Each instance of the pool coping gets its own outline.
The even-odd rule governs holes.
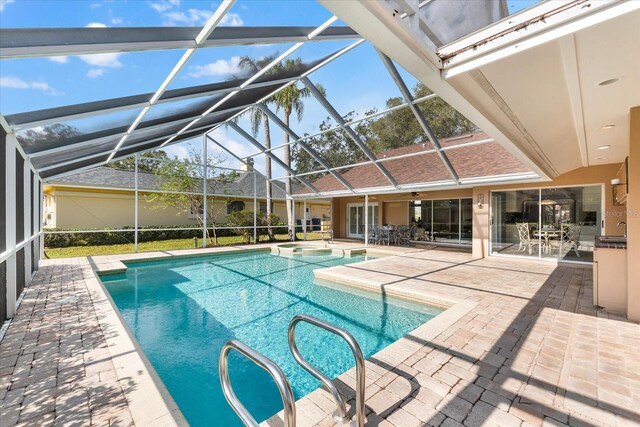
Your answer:
[[[103,332],[115,371],[117,380],[120,384],[128,404],[133,421],[136,426],[189,426],[184,416],[129,327],[99,277],[126,272],[127,267],[124,261],[129,263],[176,259],[183,259],[271,250],[269,246],[242,248],[237,247],[217,248],[210,250],[192,250],[165,252],[150,252],[143,255],[129,254],[106,256],[104,262],[92,262],[92,257],[87,257],[91,268],[86,272],[85,280],[99,324]]]
[[[117,380],[121,385],[129,406],[135,426],[188,426],[187,421],[125,321],[99,277],[107,275],[125,273],[127,268],[125,262],[132,263],[201,257],[267,251],[274,245],[261,245],[257,247],[232,247],[114,255],[100,258],[88,257],[91,269],[85,280],[115,368]],[[433,339],[475,307],[478,303],[466,300],[456,301],[433,297],[425,299],[425,294],[413,294],[404,290],[398,291],[384,290],[387,295],[440,308],[444,311],[366,360],[375,359],[396,367],[422,345],[410,340],[410,336],[422,340]],[[350,277],[332,278],[316,273],[327,269],[313,271],[317,279],[339,287],[352,287],[371,292],[381,293],[380,285]],[[350,248],[342,248],[343,254],[347,256],[366,253],[393,256],[403,255],[403,251],[358,246]],[[326,399],[321,393],[327,393],[320,388],[297,400],[296,405],[309,400]],[[347,384],[355,375],[355,367],[337,377]],[[281,411],[259,425],[270,426],[282,419]]]
[[[384,369],[389,372],[398,367],[424,345],[421,341],[429,341],[434,339],[453,325],[474,309],[479,303],[473,300],[463,299],[447,299],[424,292],[412,292],[406,289],[396,289],[391,285],[385,285],[371,280],[327,272],[330,268],[313,271],[317,285],[328,286],[343,290],[350,287],[355,289],[387,295],[391,297],[440,308],[442,312],[399,339],[365,360],[365,371],[373,366],[380,370],[379,364],[384,364],[389,367]],[[320,403],[315,407],[327,408],[327,402],[332,402],[332,397],[321,387],[295,401],[296,403],[298,424],[301,420],[303,425],[314,425],[318,423],[305,414],[304,409],[312,402]],[[284,415],[281,411],[261,423],[259,427],[271,427],[283,425]],[[355,367],[336,377],[340,382],[351,385],[355,383]],[[400,252],[391,253],[391,250],[381,250],[389,255],[401,256]],[[374,259],[362,262],[368,263],[377,261]],[[372,360],[377,361],[374,366]],[[367,396],[365,394],[365,405]]]
[[[99,324],[103,332],[115,371],[117,380],[120,384],[128,404],[129,410],[136,426],[149,426],[153,425],[174,426],[189,426],[185,418],[158,375],[129,328],[108,292],[100,280],[96,271],[92,270],[91,274],[85,280]]]

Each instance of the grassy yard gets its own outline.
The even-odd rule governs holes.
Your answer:
[[[78,246],[62,248],[45,248],[45,254],[48,259],[88,256],[134,253],[134,246],[131,242],[125,244],[121,244],[94,246]],[[176,239],[148,242],[143,242],[138,244],[138,252],[143,252],[162,251],[184,249],[194,249],[194,239]],[[218,240],[220,246],[226,245],[243,244],[241,236],[219,237]],[[321,240],[321,235],[316,233],[307,233],[307,240]],[[287,239],[287,235],[275,235],[276,239],[284,241]],[[302,239],[304,233],[297,233],[297,238]],[[202,241],[198,238],[198,244],[201,248]],[[265,240],[265,236],[263,236],[261,241]]]

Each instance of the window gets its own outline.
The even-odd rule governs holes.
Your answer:
[[[259,212],[263,214],[266,214],[267,212],[267,202],[259,202]]]
[[[227,204],[227,214],[232,214],[230,213],[241,211],[245,209],[245,203],[242,201],[232,201]],[[266,211],[266,206],[265,209]]]

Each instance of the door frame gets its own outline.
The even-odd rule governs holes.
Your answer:
[[[346,224],[345,222],[346,236],[348,238],[364,238],[364,234],[356,233],[354,234],[350,232],[350,226],[351,220],[350,211],[351,207],[361,207],[362,209],[363,215],[365,215],[364,202],[360,203],[357,202],[353,203],[347,203],[346,206]],[[380,214],[379,207],[379,202],[371,202],[367,204],[370,207],[378,207],[378,219]],[[358,228],[360,228],[361,224],[358,224]],[[363,222],[362,226],[364,226],[364,218]]]

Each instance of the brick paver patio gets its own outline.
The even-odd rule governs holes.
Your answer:
[[[497,425],[543,425],[617,426],[640,425],[640,325],[598,311],[591,305],[591,268],[554,265],[536,261],[499,258],[473,260],[469,254],[417,248],[404,255],[324,270],[327,277],[362,279],[361,287],[381,287],[387,293],[425,294],[432,298],[473,302],[475,306],[443,332],[429,340],[408,336],[401,352],[388,352],[388,356],[367,361],[367,395],[368,425],[405,427],[428,425],[456,426]],[[109,331],[102,331],[85,278],[90,268],[86,258],[43,262],[0,346],[0,427],[18,425],[131,425],[133,421],[127,400],[127,382],[117,378],[106,340]],[[325,392],[318,390],[297,403],[299,425],[334,425],[329,415],[334,409]],[[348,372],[345,383],[352,383]]]
[[[127,426],[133,424],[121,383],[117,381],[115,371],[106,342],[104,331],[100,328],[85,281],[82,265],[88,266],[86,260],[70,259],[43,262],[32,283],[28,288],[17,313],[0,345],[0,427],[10,426],[79,425]]]

